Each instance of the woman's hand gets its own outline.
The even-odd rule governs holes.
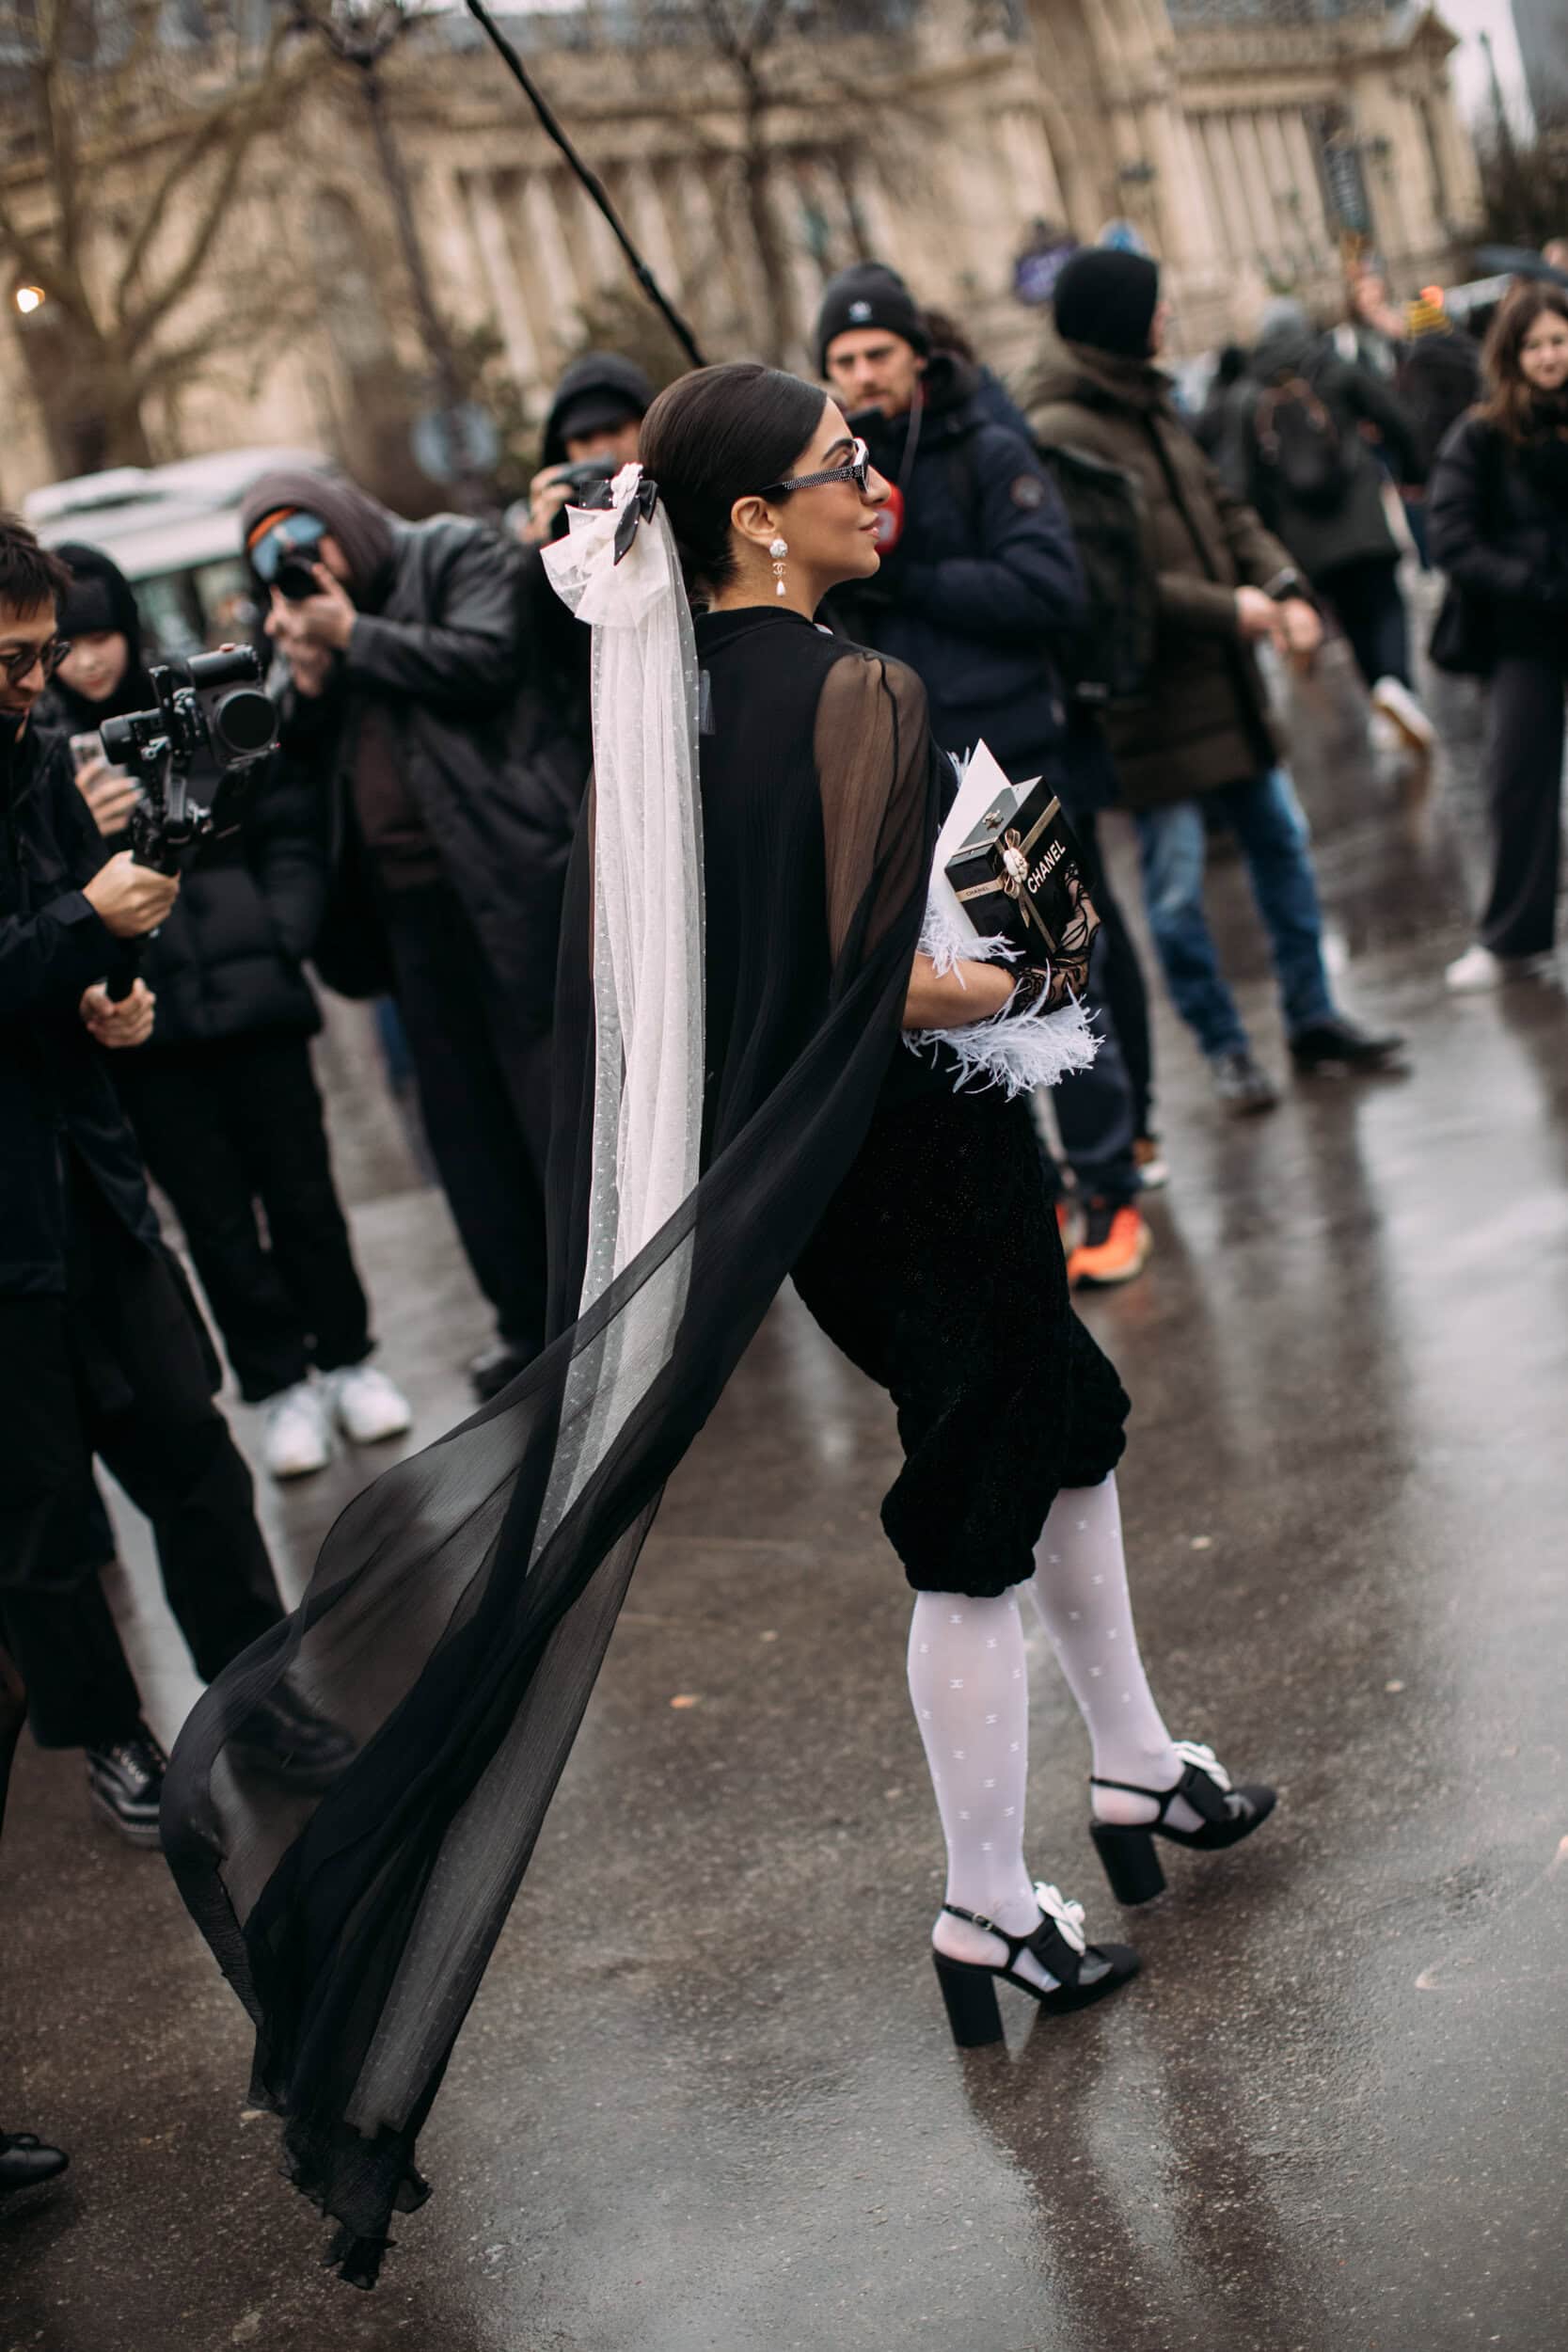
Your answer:
[[[963,960],[940,976],[928,956],[916,955],[901,1026],[907,1031],[969,1026],[994,1016],[1004,1009],[1012,995],[1016,978],[1007,966]]]
[[[76,783],[102,836],[112,837],[123,830],[139,795],[140,786],[121,771],[113,770],[102,755],[94,755],[76,771]]]

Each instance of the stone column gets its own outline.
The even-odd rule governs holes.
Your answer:
[[[1014,105],[996,118],[994,134],[997,161],[1021,225],[1037,215],[1062,222],[1066,215],[1065,199],[1041,115]]]
[[[503,340],[509,368],[520,386],[537,386],[545,377],[538,348],[510,253],[504,222],[497,200],[493,173],[483,169],[464,175],[469,219],[488,294]]]
[[[1192,120],[1176,102],[1161,99],[1146,108],[1146,147],[1158,174],[1154,188],[1161,221],[1163,252],[1179,269],[1213,277],[1220,272],[1223,252]]]
[[[554,366],[562,351],[575,340],[577,317],[582,295],[555,206],[552,172],[527,172],[521,185],[522,215],[543,292],[548,304],[549,319],[546,341],[551,346],[550,365]]]
[[[621,175],[627,217],[633,238],[644,253],[657,278],[674,297],[681,289],[681,272],[655,174],[650,160],[627,161]]]

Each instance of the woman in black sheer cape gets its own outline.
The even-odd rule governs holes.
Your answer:
[[[894,1394],[907,1460],[883,1516],[918,1596],[910,1672],[949,1842],[949,1903],[933,1940],[956,2032],[986,2039],[999,1973],[1049,2008],[1074,2007],[1126,1979],[1132,1954],[1085,1944],[1079,1908],[1018,1878],[1022,1737],[1016,1598],[1059,1495],[1113,1497],[1126,1399],[1071,1311],[1027,1104],[951,1092],[942,1031],[1053,1015],[1060,976],[935,961],[918,953],[944,779],[911,675],[816,631],[809,617],[829,586],[876,569],[874,515],[887,494],[830,403],[796,379],[744,365],[684,378],[649,413],[643,449],[707,612],[692,632],[652,486],[624,476],[557,580],[594,628],[596,793],[572,865],[558,1005],[550,1343],[499,1400],[361,1494],[331,1530],[300,1610],[204,1694],[179,1740],[165,1796],[165,1845],[182,1895],[257,2026],[252,2098],[280,2113],[291,2176],[339,2225],[329,2258],[353,2283],[373,2284],[393,2215],[423,2201],[414,2146],[536,1839],[664,1484],[699,1431],[786,1274],[836,1340]],[[355,1757],[328,1793],[288,1790],[249,1772],[238,1734],[249,1710],[281,1683],[352,1736]],[[1141,1748],[1164,1822],[1194,1842],[1231,1842],[1259,1792],[1233,1792],[1168,1742]],[[972,1716],[984,1746],[1019,1732],[973,1806],[960,1760]],[[1147,1850],[1154,1798],[1108,1798]],[[701,808],[677,804],[700,740]],[[1053,1634],[1078,1695],[1064,1603]],[[924,1057],[901,1050],[900,1032],[924,1032]]]

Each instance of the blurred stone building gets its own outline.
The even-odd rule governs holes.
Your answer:
[[[1004,369],[1027,357],[1037,319],[1012,294],[1015,256],[1041,220],[1085,241],[1125,221],[1165,261],[1178,350],[1198,351],[1245,327],[1269,290],[1336,302],[1348,249],[1375,248],[1401,293],[1450,271],[1477,220],[1476,164],[1449,86],[1451,36],[1433,9],[1375,0],[783,0],[780,36],[752,59],[722,55],[696,0],[567,2],[506,24],[646,255],[716,358],[754,351],[805,364],[808,326],[826,276],[868,254],[899,266],[922,296],[957,315]],[[140,405],[147,453],[158,459],[257,441],[318,445],[389,486],[426,366],[374,147],[341,75],[325,67],[306,82],[275,135],[256,142],[220,235],[159,333],[187,340],[221,313],[230,320],[225,356],[153,389]],[[636,313],[614,240],[467,18],[436,16],[388,64],[388,98],[437,301],[460,340],[488,337],[492,364],[536,414],[564,357]],[[82,413],[52,414],[48,305],[0,322],[0,389],[8,421],[0,481],[6,498],[122,452]],[[158,136],[147,131],[98,166],[99,271],[111,274],[159,182]],[[45,232],[52,195],[33,145],[13,136],[0,167],[0,207]],[[194,183],[175,190],[170,205],[200,200]],[[250,298],[254,337],[232,331]],[[756,0],[728,0],[741,24]]]

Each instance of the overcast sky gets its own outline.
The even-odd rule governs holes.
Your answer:
[[[1436,0],[1437,13],[1463,40],[1453,61],[1456,88],[1463,111],[1471,118],[1490,103],[1486,64],[1479,35],[1490,35],[1505,96],[1512,108],[1523,102],[1523,84],[1511,0]]]

